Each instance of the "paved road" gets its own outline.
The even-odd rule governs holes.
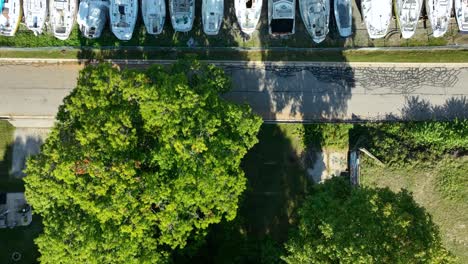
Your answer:
[[[360,119],[371,120],[385,120],[398,118],[407,119],[426,119],[434,116],[441,118],[468,117],[468,64],[370,64],[354,63],[350,64],[310,63],[220,63],[233,78],[233,90],[224,97],[238,103],[246,102],[266,120],[285,121],[352,120]],[[82,65],[76,64],[4,64],[0,65],[0,116],[40,116],[49,117],[54,116],[62,100],[75,85],[78,72]]]

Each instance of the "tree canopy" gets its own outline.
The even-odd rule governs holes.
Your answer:
[[[161,263],[166,261],[172,249],[184,247],[188,240],[203,236],[207,227],[224,219],[229,220],[235,218],[239,197],[245,188],[246,179],[240,165],[241,159],[257,141],[256,135],[262,122],[247,106],[240,106],[226,101],[219,96],[230,89],[230,81],[220,68],[195,61],[181,61],[169,67],[154,66],[145,71],[120,70],[108,64],[85,67],[80,73],[77,86],[60,107],[55,125],[42,148],[42,152],[27,161],[26,197],[36,212],[42,216],[45,231],[37,240],[42,263]]]
[[[433,223],[429,214],[413,200],[411,194],[404,190],[398,193],[394,193],[388,189],[370,188],[354,188],[346,181],[340,177],[327,181],[323,184],[314,186],[313,192],[308,197],[299,211],[299,222],[298,229],[294,231],[285,246],[288,253],[283,258],[288,264],[305,263],[431,263],[453,263],[453,257],[443,248],[437,226]]]

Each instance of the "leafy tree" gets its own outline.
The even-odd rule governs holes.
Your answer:
[[[146,71],[119,70],[108,64],[87,67],[80,72],[77,88],[65,100],[59,111],[56,124],[42,148],[42,153],[27,161],[26,195],[36,212],[44,218],[44,233],[37,240],[43,263],[161,263],[167,261],[171,249],[184,247],[187,241],[204,235],[208,225],[235,218],[239,196],[245,188],[246,179],[240,165],[241,159],[257,141],[256,135],[261,125],[261,119],[253,114],[247,106],[239,106],[221,99],[219,95],[229,90],[230,82],[221,69],[194,61],[182,61],[170,67],[154,66]]]
[[[394,193],[388,189],[356,188],[351,187],[343,178],[335,178],[320,185],[315,186],[312,193],[306,200],[299,212],[300,218],[298,229],[294,231],[285,246],[288,254],[282,258],[288,263],[434,263],[452,263],[455,259],[442,247],[438,229],[427,212],[416,204],[411,195],[405,191]]]

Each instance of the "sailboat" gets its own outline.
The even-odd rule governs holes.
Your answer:
[[[468,0],[455,0],[455,13],[458,25],[460,31],[464,33],[468,33]]]
[[[172,24],[174,31],[179,32],[187,32],[191,30],[193,26],[193,22],[195,17],[195,0],[169,0],[169,6]]]
[[[202,5],[202,20],[204,33],[208,35],[218,35],[223,20],[224,12],[224,0],[203,0]]]
[[[387,33],[390,22],[392,15],[392,0],[362,0],[361,5],[362,13],[367,29],[370,38],[374,39],[386,37],[385,36]]]
[[[69,36],[72,30],[73,26],[75,22],[77,9],[77,0],[50,0],[49,5],[50,3],[49,12],[50,12],[49,16],[49,20],[51,25],[52,31],[55,37],[61,40],[66,40]]]
[[[242,32],[250,36],[255,31],[259,21],[261,13],[262,5],[262,0],[234,0],[235,11],[238,23]]]
[[[7,36],[14,36],[19,26],[20,20],[21,22],[22,11],[20,3],[20,0],[0,0],[0,9],[2,12],[0,15],[0,35]]]
[[[440,37],[444,35],[448,29],[449,25],[452,8],[452,0],[426,0],[426,8],[429,19],[431,23],[432,28],[434,37]]]
[[[329,29],[330,3],[329,0],[299,0],[299,4],[301,16],[307,30],[312,37],[314,42],[319,43],[325,40],[327,33],[328,35]]]
[[[352,5],[351,0],[335,0],[334,3],[334,12],[335,18],[339,33],[341,37],[349,37],[352,33]]]
[[[421,11],[423,2],[423,0],[395,0],[395,10],[399,25],[402,36],[404,39],[410,38],[413,36],[416,30]]]
[[[45,22],[47,15],[47,0],[23,0],[23,8],[25,20],[26,27],[33,32],[36,36],[42,33]]]
[[[166,17],[166,7],[165,0],[142,0],[142,8],[141,6],[142,12],[143,20],[148,34],[156,35],[161,33],[163,29]]]
[[[109,9],[109,2],[100,0],[81,0],[80,4],[77,18],[77,22],[81,31],[83,36],[87,38],[94,39],[100,37],[107,21]]]
[[[290,35],[294,34],[295,30],[295,10],[296,4],[295,0],[269,0],[268,5],[269,32],[271,35],[282,36]]]
[[[132,37],[138,13],[138,0],[111,0],[109,10],[111,29],[114,34],[118,39],[123,40],[130,40]]]

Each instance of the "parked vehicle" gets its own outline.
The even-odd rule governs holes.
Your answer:
[[[202,5],[202,20],[204,33],[208,35],[216,35],[218,34],[222,24],[224,13],[224,0],[203,0]]]
[[[36,36],[42,33],[47,16],[47,0],[23,0],[23,8],[25,20],[26,27],[33,32]]]
[[[395,0],[395,10],[397,18],[401,33],[403,38],[411,38],[414,34],[416,30],[422,8],[423,0]]]
[[[460,31],[464,33],[468,33],[468,0],[455,0],[455,13],[458,25]]]
[[[261,13],[262,5],[262,0],[234,0],[234,3],[237,20],[239,24],[241,31],[247,35],[251,35],[255,31],[259,21]]]
[[[77,7],[77,0],[50,0],[49,15],[49,20],[54,36],[60,40],[64,40],[68,39],[74,25],[76,19]]]
[[[362,0],[361,5],[362,13],[367,29],[370,38],[374,39],[381,38],[385,37],[387,33],[390,23],[392,15],[392,0]]]
[[[269,0],[268,5],[269,32],[271,35],[282,36],[290,35],[294,34],[295,30],[295,14],[296,0]]]
[[[191,30],[193,26],[193,22],[195,17],[195,0],[169,0],[169,7],[171,18],[171,20],[174,31],[183,32],[187,32]]]
[[[334,13],[337,26],[339,33],[341,37],[348,37],[352,35],[352,4],[351,0],[335,0],[334,3]]]
[[[0,0],[0,9],[2,12],[0,15],[0,35],[7,36],[14,36],[19,26],[21,19],[22,15],[22,11],[20,3],[20,0]]]
[[[142,0],[142,8],[141,6],[142,12],[143,20],[148,34],[155,35],[162,33],[166,17],[166,7],[165,0]]]
[[[80,30],[83,36],[87,38],[94,39],[100,37],[107,21],[109,12],[109,2],[100,0],[83,0],[80,2],[77,20]]]
[[[453,1],[451,0],[426,0],[426,9],[428,17],[430,21],[433,32],[433,37],[440,37],[444,35],[447,31],[449,26],[451,13],[452,9],[452,5]]]
[[[330,2],[329,0],[299,0],[299,4],[301,16],[307,30],[312,37],[313,41],[317,43],[321,43],[326,37],[329,31]]]
[[[112,31],[117,38],[121,40],[130,40],[132,37],[138,13],[138,0],[111,0],[109,9],[111,28]]]

